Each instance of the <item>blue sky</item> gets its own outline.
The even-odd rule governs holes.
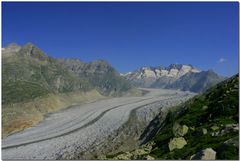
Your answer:
[[[13,42],[22,45],[28,42],[32,42],[44,51],[49,55],[54,57],[77,58],[87,62],[98,59],[105,59],[120,72],[132,71],[141,66],[167,66],[172,63],[187,64],[191,64],[203,70],[212,69],[221,75],[230,76],[238,72],[238,2],[226,3],[227,2],[215,3],[192,3],[188,2],[184,3],[163,2],[157,3],[97,3],[93,2],[89,3],[56,3],[2,2],[2,47]]]

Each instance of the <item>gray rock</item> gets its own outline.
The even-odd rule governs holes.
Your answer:
[[[145,158],[144,156],[144,159],[149,160],[155,160],[155,158],[149,155],[148,154]]]
[[[186,140],[182,137],[178,137],[171,139],[168,145],[170,151],[174,150],[175,149],[181,149],[187,144]]]
[[[212,148],[209,148],[202,150],[198,152],[192,156],[191,156],[190,160],[215,160],[216,158],[216,153]]]
[[[173,132],[174,136],[178,137],[179,136],[185,136],[183,135],[187,134],[188,130],[188,127],[185,125],[182,126],[177,123],[175,123],[173,127]]]
[[[207,134],[207,129],[206,128],[202,128],[202,131],[203,135]]]
[[[211,136],[217,137],[215,136],[219,136],[220,132],[218,131],[214,132],[213,133],[212,131]]]
[[[203,105],[202,110],[206,110],[208,107],[209,106],[204,106]]]
[[[219,127],[215,125],[210,128],[214,131],[215,131],[219,129]]]
[[[221,130],[220,134],[221,136],[227,133],[231,132],[235,132],[239,131],[239,125],[237,124],[227,124],[227,126],[226,124],[222,130]]]
[[[225,126],[224,130],[229,131],[238,131],[239,129],[239,125],[237,124],[229,124],[225,125]]]

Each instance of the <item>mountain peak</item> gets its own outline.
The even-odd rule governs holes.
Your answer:
[[[174,88],[184,90],[191,90],[195,92],[201,91],[204,90],[213,84],[222,80],[222,77],[218,76],[217,74],[210,70],[208,71],[201,71],[194,67],[190,64],[171,64],[167,67],[161,67],[163,66],[154,67],[142,67],[132,72],[122,75],[125,79],[129,80],[135,85],[141,87],[147,87],[168,88]],[[205,85],[201,79],[203,78],[209,78],[209,82],[212,82]]]
[[[21,48],[22,47],[15,43],[11,43],[7,45],[6,48],[2,48],[2,51],[4,51],[4,53],[14,53],[18,52]]]
[[[43,61],[48,60],[48,56],[40,49],[36,46],[30,42],[27,43],[23,46],[19,52],[20,52],[20,54],[33,57],[39,59],[41,61]]]
[[[6,48],[14,48],[19,47],[21,46],[15,43],[11,43],[9,44],[8,44]]]
[[[193,69],[194,68],[193,65],[189,64],[171,64],[166,68],[169,69],[178,69],[179,70],[183,68],[183,67],[187,67]]]

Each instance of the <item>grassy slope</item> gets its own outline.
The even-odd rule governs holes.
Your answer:
[[[102,99],[106,98],[99,94],[99,92],[95,90],[91,90],[87,92],[76,92],[57,94],[48,94],[44,96],[33,99],[35,100],[8,104],[6,104],[2,106],[2,126],[3,130],[2,131],[3,137],[7,136],[10,134],[23,130],[36,124],[42,120],[46,114],[47,114],[58,111],[62,109],[64,109],[73,105],[87,103]]]
[[[157,159],[190,159],[190,156],[203,149],[211,147],[217,152],[217,159],[238,159],[238,148],[230,145],[224,147],[223,151],[223,142],[240,134],[237,132],[230,132],[225,134],[221,136],[211,136],[211,132],[213,132],[210,127],[216,124],[220,129],[224,127],[224,125],[234,123],[238,123],[238,119],[239,115],[238,111],[239,103],[238,90],[239,92],[238,82],[239,84],[238,76],[235,76],[225,81],[210,89],[205,93],[196,97],[192,100],[186,103],[183,111],[181,111],[181,114],[169,113],[167,123],[165,127],[157,134],[153,140],[156,144],[154,150],[150,154]],[[170,139],[174,137],[172,130],[173,125],[175,122],[195,128],[195,130],[190,129],[186,136],[184,136],[188,144],[181,149],[176,149],[170,152],[168,148],[168,143]],[[202,128],[206,128],[209,132],[205,135],[198,135],[198,132],[202,130]],[[202,106],[207,106],[208,108],[204,110]]]
[[[3,113],[2,111],[3,119],[3,135],[5,136],[32,126],[42,120],[45,114],[65,108],[75,103],[84,103],[104,98],[99,92],[103,91],[104,94],[114,96],[114,94],[109,93],[116,88],[115,93],[126,91],[134,94],[137,92],[129,89],[131,87],[125,86],[126,82],[118,77],[110,72],[102,73],[98,75],[94,74],[88,77],[84,75],[80,76],[63,67],[56,59],[51,58],[44,54],[44,52],[31,44],[24,45],[19,52],[3,53],[2,58],[2,90],[3,94],[2,101]]]
[[[3,80],[2,79],[3,99],[2,97],[3,104],[14,103],[31,100],[34,98],[45,95],[49,93],[59,93],[70,92],[78,90],[85,91],[92,89],[92,86],[85,80],[65,70],[60,66],[53,61],[55,60],[49,61],[40,61],[34,58],[16,55],[12,57],[3,58],[2,70]]]
[[[5,136],[32,126],[42,120],[45,114],[65,108],[75,103],[84,103],[98,99],[103,98],[93,87],[87,80],[76,75],[67,70],[63,69],[54,59],[48,57],[38,50],[35,56],[26,55],[27,51],[24,50],[20,52],[2,55],[2,106],[3,136]],[[38,59],[38,55],[46,57],[43,59]]]
[[[117,76],[110,72],[111,73],[106,73],[101,75],[97,74],[90,75],[88,76],[88,80],[95,86],[96,86],[100,93],[104,95],[109,95],[116,96],[120,95],[129,90],[133,87],[129,86],[131,85],[125,82],[127,81],[125,80],[119,76]]]
[[[87,79],[100,93],[104,95],[119,96],[124,94],[130,91],[130,90],[134,90],[130,83],[120,76],[120,75],[107,61],[103,60],[98,60],[87,63],[85,63],[78,59],[58,59],[59,63],[63,65],[62,66],[76,74]]]

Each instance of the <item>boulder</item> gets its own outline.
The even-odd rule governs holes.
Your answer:
[[[149,155],[148,154],[145,158],[144,156],[144,161],[145,159],[148,160],[155,160],[155,158]]]
[[[210,128],[214,131],[215,131],[219,129],[219,127],[215,125]]]
[[[219,136],[220,134],[220,132],[218,131],[214,132],[213,133],[212,131],[211,136]]]
[[[176,123],[175,123],[173,127],[173,132],[174,136],[179,137],[180,136],[184,136],[188,131],[188,127],[185,125],[181,126],[180,124]]]
[[[204,106],[203,105],[202,110],[206,110],[208,107],[209,106]]]
[[[216,153],[212,148],[209,148],[202,150],[198,152],[192,156],[191,156],[190,160],[215,160],[216,158]]]
[[[229,124],[225,125],[225,126],[224,130],[228,132],[231,131],[239,131],[239,124]]]
[[[171,139],[169,143],[168,144],[169,150],[171,151],[175,149],[181,149],[187,144],[186,140],[182,137],[176,137],[172,139]]]
[[[207,134],[207,129],[206,128],[202,128],[202,133],[203,135]]]

